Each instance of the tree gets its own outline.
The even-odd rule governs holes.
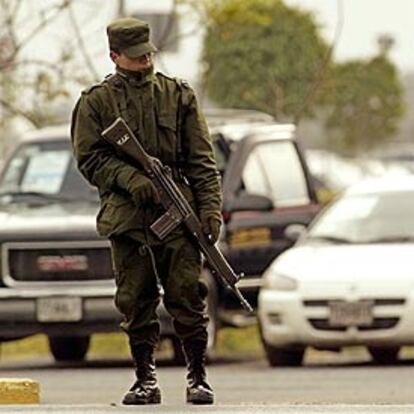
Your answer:
[[[74,0],[55,0],[45,3],[31,4],[16,0],[0,0],[0,127],[5,128],[13,118],[23,119],[33,126],[38,127],[52,123],[56,120],[55,108],[62,102],[68,99],[71,85],[91,82],[96,73],[92,65],[88,62],[73,9]],[[51,25],[65,24],[66,33],[61,33],[60,38],[61,42],[56,41],[56,49],[52,46],[42,57],[31,51],[41,35],[46,36]],[[75,63],[75,50],[79,54],[83,54],[85,64],[81,65]],[[82,66],[82,71],[76,68]]]
[[[334,72],[332,89],[330,89],[328,115],[325,122],[329,138],[328,146],[332,149],[342,152],[348,155],[354,155],[371,149],[380,145],[395,134],[398,129],[399,122],[404,112],[403,89],[396,67],[389,59],[387,55],[388,48],[382,48],[378,55],[368,60],[355,60],[336,65]]]
[[[208,96],[220,105],[238,108],[251,108],[267,112],[279,119],[297,119],[303,115],[311,115],[314,109],[321,101],[322,93],[312,97],[312,105],[307,105],[309,92],[320,79],[322,72],[328,70],[330,63],[330,49],[318,32],[318,27],[310,13],[287,6],[280,0],[212,0],[207,2],[208,25],[204,48],[204,60],[206,64],[205,79]]]
[[[78,96],[79,90],[101,80],[102,61],[106,56],[105,22],[109,16],[122,16],[128,14],[125,0],[116,0],[105,2],[98,0],[52,0],[33,2],[25,2],[21,0],[0,0],[0,127],[3,132],[13,119],[23,120],[30,125],[37,128],[57,122],[62,122],[62,114],[67,121],[67,113],[73,105],[74,96]],[[172,0],[171,13],[165,28],[159,37],[160,52],[171,36],[171,29],[175,14],[177,0]]]

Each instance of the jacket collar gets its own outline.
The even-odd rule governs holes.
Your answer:
[[[132,71],[121,68],[117,66],[116,71],[117,75],[126,81],[132,86],[140,87],[154,79],[154,70],[153,66],[149,68],[142,71]]]

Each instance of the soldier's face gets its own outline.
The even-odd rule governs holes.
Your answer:
[[[110,55],[115,64],[121,68],[132,71],[141,71],[151,67],[153,64],[152,54],[150,53],[140,56],[136,58],[130,58],[121,52],[122,53],[116,53],[111,51]]]

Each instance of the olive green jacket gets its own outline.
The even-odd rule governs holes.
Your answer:
[[[134,232],[136,237],[152,245],[158,242],[148,227],[163,213],[161,206],[138,206],[134,204],[128,191],[128,182],[140,167],[129,163],[124,156],[105,142],[100,133],[115,120],[117,109],[138,137],[146,151],[174,169],[182,171],[187,180],[179,180],[178,185],[198,213],[202,212],[211,214],[220,219],[221,215],[221,192],[219,175],[216,167],[211,140],[205,120],[200,110],[193,90],[184,82],[149,70],[145,72],[129,72],[118,68],[116,73],[103,82],[93,86],[83,92],[75,107],[72,115],[71,134],[74,151],[79,170],[90,183],[98,188],[101,199],[101,208],[97,217],[97,228],[100,235],[107,236],[129,232]],[[183,229],[177,229],[167,239],[177,237]],[[113,92],[117,107],[111,99],[108,85]]]

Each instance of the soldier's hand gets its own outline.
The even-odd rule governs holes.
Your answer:
[[[202,229],[204,233],[212,244],[215,244],[219,238],[221,225],[221,220],[217,218],[217,215],[213,214],[206,213],[200,212],[200,218]]]
[[[136,205],[145,205],[153,202],[157,204],[160,202],[158,191],[156,189],[150,179],[143,175],[144,174],[136,173],[131,179],[128,184],[128,189]]]

